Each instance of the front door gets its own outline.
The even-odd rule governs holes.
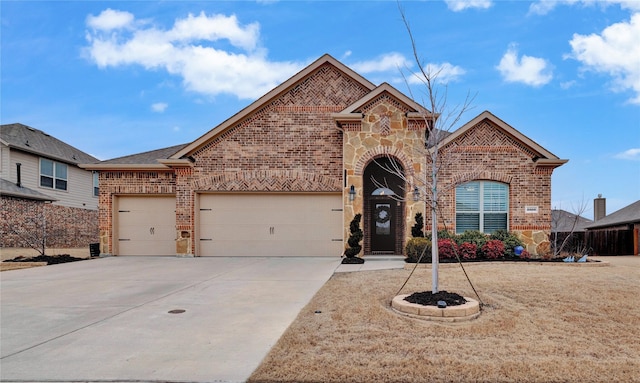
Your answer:
[[[370,226],[371,251],[373,254],[378,253],[395,253],[395,248],[396,210],[397,202],[390,198],[378,198],[370,200],[371,207],[370,211],[371,216],[369,228]]]

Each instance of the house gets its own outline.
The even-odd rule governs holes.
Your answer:
[[[341,256],[349,234],[349,223],[358,212],[363,214],[363,256],[382,254],[402,254],[417,212],[426,213],[425,193],[428,170],[425,153],[429,111],[387,83],[377,86],[329,55],[324,55],[288,80],[192,142],[165,149],[123,157],[81,166],[100,173],[100,240],[102,252],[117,255],[244,256]],[[488,232],[505,229],[518,233],[532,254],[548,252],[551,220],[551,173],[565,162],[489,112],[483,112],[444,139],[439,148],[453,160],[442,170],[440,183],[452,186],[442,190],[442,217],[436,226],[459,232],[472,229]],[[433,224],[427,219],[427,229]]]
[[[79,163],[96,162],[96,158],[37,129],[19,123],[0,125],[0,248],[30,247],[30,242],[42,240],[45,227],[47,247],[66,248],[88,248],[89,244],[98,240],[98,174],[78,167]]]
[[[582,232],[586,231],[586,227],[594,222],[589,219],[568,211],[560,209],[553,209],[551,213],[552,217],[551,230],[553,232],[561,232],[565,233],[570,232]]]
[[[635,202],[619,210],[608,215],[604,215],[604,207],[602,210],[603,216],[598,218],[591,224],[586,226],[587,234],[587,240],[596,255],[640,255],[640,200]]]

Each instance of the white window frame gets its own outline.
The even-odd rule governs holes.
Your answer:
[[[474,180],[457,186],[456,189],[455,203],[456,209],[456,234],[460,234],[464,232],[460,230],[458,223],[458,214],[477,214],[478,220],[478,227],[474,229],[484,233],[485,233],[485,215],[490,214],[505,214],[505,230],[509,231],[509,185],[504,183],[494,181],[482,180]],[[505,210],[485,210],[486,201],[485,186],[488,185],[500,185],[506,188],[505,192],[504,201],[501,200],[496,203],[505,205]],[[469,209],[459,210],[458,196],[459,192],[459,188],[468,187],[474,184],[477,185],[479,194],[477,203],[478,207],[477,209]]]
[[[51,189],[61,191],[68,191],[68,175],[69,169],[68,165],[63,163],[48,159],[49,158],[40,158],[39,165],[39,186],[43,188]],[[47,161],[51,163],[52,169],[52,174],[43,174],[42,167],[43,161]],[[44,185],[42,181],[44,177],[48,178],[52,180],[51,185],[52,186]],[[64,179],[57,170],[59,166],[61,167],[63,166],[65,170],[65,174]],[[64,188],[58,187],[58,181],[64,181]]]

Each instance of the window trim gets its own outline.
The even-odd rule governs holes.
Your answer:
[[[454,199],[455,213],[455,218],[456,222],[455,231],[456,234],[461,234],[458,229],[458,214],[477,214],[478,218],[478,230],[483,233],[485,233],[485,214],[505,214],[506,220],[506,225],[505,230],[509,230],[510,191],[510,185],[506,183],[489,180],[471,180],[456,186]],[[471,183],[477,183],[479,188],[478,210],[472,211],[458,211],[458,188],[465,185],[470,184]],[[506,189],[505,200],[506,210],[502,210],[498,211],[494,210],[485,210],[485,184],[494,184],[504,186]]]
[[[38,183],[39,187],[53,190],[58,191],[68,191],[69,187],[68,177],[69,173],[69,168],[68,164],[57,161],[52,160],[44,157],[39,157],[39,178]],[[48,161],[51,163],[52,171],[51,175],[43,173],[43,161]],[[66,176],[63,178],[57,175],[57,166],[64,166]],[[51,179],[51,186],[44,185],[42,181],[44,177]],[[64,181],[64,189],[57,187],[58,183],[57,181]]]

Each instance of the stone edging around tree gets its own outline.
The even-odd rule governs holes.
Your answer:
[[[418,319],[448,322],[457,322],[468,321],[477,318],[480,314],[480,307],[478,301],[468,297],[463,297],[467,301],[464,305],[450,306],[443,308],[439,308],[435,306],[422,305],[408,302],[404,299],[411,294],[403,294],[393,298],[391,304],[392,309],[399,314]]]

